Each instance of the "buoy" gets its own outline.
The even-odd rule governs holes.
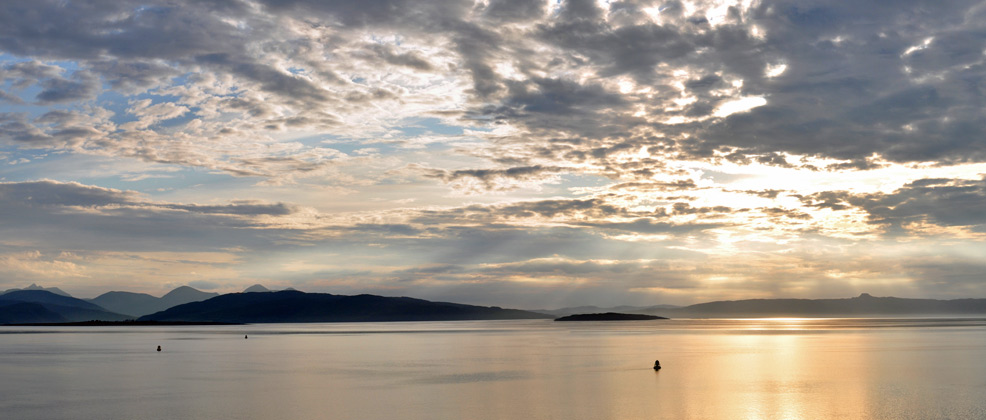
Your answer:
[[[157,350],[158,352],[162,351],[162,349],[160,345],[158,347],[157,345]]]
[[[660,370],[661,368],[661,364],[660,366],[659,360],[655,360],[655,362],[653,368],[655,370]]]
[[[248,336],[246,335],[245,334],[244,339],[248,339]]]

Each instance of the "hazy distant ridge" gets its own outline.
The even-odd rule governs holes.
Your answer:
[[[217,293],[203,292],[188,286],[181,286],[159,298],[148,294],[119,291],[108,292],[88,301],[112,311],[137,317],[162,311],[177,305],[204,300],[220,295]]]
[[[117,321],[128,319],[133,317],[109,311],[95,304],[79,299],[53,293],[47,290],[38,290],[19,290],[0,295],[0,323],[69,322],[94,320]]]
[[[679,317],[785,317],[862,316],[939,315],[986,315],[986,299],[960,299],[950,300],[916,299],[889,297],[874,297],[865,293],[857,297],[841,299],[758,299],[708,302],[679,308],[651,310],[643,311],[642,313]]]
[[[536,309],[531,311],[553,315],[558,317],[578,314],[615,312],[618,313],[648,313],[673,308],[679,308],[679,306],[662,304],[661,305],[645,306],[632,306],[624,305],[612,307],[583,306],[559,308],[560,309]]]
[[[55,294],[68,297],[72,297],[71,295],[64,291],[56,287],[43,287],[39,285],[33,283],[26,287],[21,289],[15,288],[10,289],[0,292],[0,296],[12,292],[26,290],[41,290],[48,291]]]
[[[236,293],[223,295],[204,301],[180,305],[161,312],[142,317],[138,320],[174,321],[196,321],[252,323],[308,322],[424,321],[459,320],[522,319],[551,318],[544,314],[518,310],[429,301],[405,297],[385,297],[365,294],[352,296],[292,291],[279,291],[260,293]]]
[[[72,322],[94,320],[117,321],[144,314],[140,320],[251,323],[311,322],[423,321],[555,318],[544,313],[442,302],[437,302],[405,297],[385,297],[365,294],[353,296],[301,292],[293,290],[271,291],[259,285],[253,286],[243,293],[220,295],[202,292],[187,286],[180,287],[159,298],[140,293],[110,292],[88,301],[54,293],[50,290],[33,285],[26,289],[12,290],[0,295],[0,323]],[[840,299],[757,299],[709,302],[683,307],[660,305],[648,307],[624,307],[625,312],[678,318],[777,317],[841,317],[864,316],[986,315],[986,299],[975,298],[946,300],[875,297],[865,293],[857,297]],[[546,311],[557,316],[569,311],[592,309],[597,307],[578,307]]]

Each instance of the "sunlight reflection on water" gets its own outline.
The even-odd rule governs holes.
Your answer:
[[[182,327],[0,327],[0,412],[13,419],[203,419],[337,418],[341,419],[543,419],[986,418],[986,319],[823,319],[745,319],[567,323],[544,321],[507,321],[257,325]],[[655,372],[649,367],[659,358],[664,369]],[[160,344],[164,352],[151,351]]]

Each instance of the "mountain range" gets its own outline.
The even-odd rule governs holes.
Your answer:
[[[710,302],[675,308],[651,309],[634,312],[681,318],[750,318],[773,317],[803,317],[900,316],[945,315],[986,315],[986,299],[957,299],[951,300],[917,299],[890,297],[876,297],[864,293],[856,297],[839,299],[757,299]]]
[[[133,317],[109,311],[95,304],[69,296],[65,296],[45,290],[17,290],[0,295],[0,324],[11,323],[41,323],[64,322],[77,322],[91,320],[120,321],[132,318]]]
[[[0,324],[23,323],[57,323],[91,321],[119,321],[133,319],[142,315],[158,312],[180,304],[204,300],[218,295],[218,293],[203,292],[187,286],[179,287],[159,298],[147,294],[115,291],[105,293],[93,299],[78,299],[55,287],[46,288],[34,284],[22,289],[10,289],[0,294]]]
[[[200,291],[187,286],[180,287],[159,298],[147,294],[118,291],[109,292],[92,299],[77,299],[57,288],[46,288],[33,284],[25,289],[10,289],[0,294],[0,324],[23,323],[57,323],[61,322],[139,320],[174,322],[220,322],[243,323],[308,322],[418,321],[551,318],[582,313],[617,312],[679,318],[835,317],[858,316],[864,317],[941,315],[986,316],[986,299],[962,299],[946,300],[875,297],[865,293],[853,298],[837,299],[757,299],[709,302],[680,307],[669,305],[641,306],[621,306],[610,308],[587,306],[531,311],[429,301],[405,297],[387,297],[363,294],[353,296],[300,292],[293,289],[274,291],[260,285],[251,286],[241,293],[219,294]]]
[[[159,298],[141,293],[114,291],[86,300],[58,294],[44,288],[34,287],[29,290],[16,290],[0,295],[0,324],[67,323],[90,321],[120,321],[138,318],[142,321],[191,322],[265,323],[282,322],[338,322],[470,320],[551,318],[550,315],[534,312],[442,302],[435,302],[405,297],[386,297],[371,295],[350,296],[300,292],[295,290],[272,291],[261,285],[253,285],[243,292],[222,295],[204,292],[186,286],[180,287]]]
[[[119,291],[108,292],[88,301],[114,312],[129,315],[133,318],[162,311],[177,305],[205,300],[220,295],[216,293],[203,292],[188,286],[181,286],[159,298],[148,294]]]
[[[71,297],[71,295],[56,287],[52,287],[48,288],[40,286],[36,284],[32,283],[32,284],[22,289],[15,288],[0,292],[0,296],[11,292],[25,290],[43,290],[51,292],[58,295],[67,296]]]
[[[441,302],[434,302],[406,297],[385,297],[365,294],[352,296],[320,293],[307,293],[290,290],[262,293],[250,292],[226,294],[204,301],[180,305],[161,312],[141,317],[138,321],[199,321],[243,323],[320,322],[430,321],[553,318],[549,315],[527,311]]]

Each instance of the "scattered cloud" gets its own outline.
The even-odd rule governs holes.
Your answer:
[[[38,0],[0,5],[0,260],[8,283],[48,275],[91,289],[115,267],[153,285],[194,283],[218,291],[255,283],[308,285],[334,291],[377,291],[498,304],[680,303],[706,299],[775,296],[806,297],[878,292],[946,297],[970,294],[983,257],[986,152],[985,9],[975,0],[939,4],[823,1],[709,2],[489,0],[330,2],[313,0],[119,1],[110,2]],[[162,251],[224,255],[224,259],[158,258]]]

